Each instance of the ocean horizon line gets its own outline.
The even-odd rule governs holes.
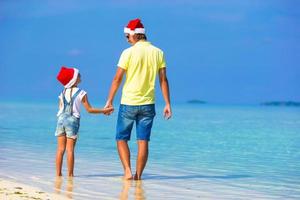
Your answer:
[[[176,106],[187,105],[198,107],[209,106],[247,106],[272,107],[298,107],[296,106],[291,106],[269,105],[265,105],[266,102],[300,102],[300,101],[290,100],[283,100],[285,101],[279,100],[275,100],[256,102],[214,102],[204,101],[204,103],[194,103],[188,102],[191,100],[188,100],[184,101],[175,101],[171,102],[172,106]],[[54,105],[58,104],[58,99],[56,100],[45,99],[43,100],[23,99],[1,99],[0,102],[2,104],[10,104],[15,103],[20,104],[22,103],[30,105],[30,104],[49,105]],[[105,100],[96,103],[94,100],[90,100],[90,103],[95,106],[100,107],[105,105]],[[162,101],[157,101],[155,104],[158,106],[163,106],[165,103]],[[120,104],[120,100],[115,100],[114,105],[117,106]]]

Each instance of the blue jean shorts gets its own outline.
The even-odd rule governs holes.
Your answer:
[[[126,141],[130,140],[132,130],[134,122],[136,122],[136,136],[137,140],[143,140],[150,141],[151,129],[153,124],[153,120],[155,116],[155,105],[153,104],[136,106],[126,105],[121,104],[119,108],[119,110],[116,131],[116,140],[126,140]]]
[[[57,125],[55,135],[56,136],[66,135],[68,139],[69,138],[76,139],[78,134],[80,123],[80,119],[74,116],[66,115],[62,114],[58,116],[58,118]]]

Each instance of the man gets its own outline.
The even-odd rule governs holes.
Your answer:
[[[126,74],[126,79],[123,88],[121,102],[118,115],[116,139],[119,156],[124,169],[124,179],[131,179],[140,180],[148,158],[148,143],[150,139],[151,130],[155,113],[155,82],[156,76],[158,73],[161,88],[166,105],[163,112],[166,119],[170,118],[172,114],[171,110],[169,90],[168,82],[166,74],[166,66],[164,56],[162,51],[148,42],[145,33],[145,29],[139,18],[130,21],[124,31],[127,40],[132,46],[123,51],[119,60],[118,68],[112,83],[107,102],[105,107],[113,107],[113,99],[122,81],[123,75]],[[132,176],[130,160],[130,150],[127,142],[130,140],[131,132],[134,122],[136,122],[136,131],[138,148],[136,170],[134,177]]]

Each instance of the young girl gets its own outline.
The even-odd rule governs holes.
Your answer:
[[[59,110],[57,114],[58,119],[57,124],[55,135],[57,138],[58,146],[57,144],[56,165],[56,176],[62,176],[61,170],[62,166],[64,152],[67,151],[67,156],[68,176],[74,176],[73,172],[74,166],[74,149],[76,142],[80,124],[80,108],[81,102],[89,114],[90,113],[102,113],[106,114],[111,112],[113,108],[100,109],[94,108],[91,106],[88,100],[87,93],[83,90],[77,87],[81,80],[79,70],[75,68],[62,67],[57,77],[58,81],[60,81],[65,88],[59,96]]]

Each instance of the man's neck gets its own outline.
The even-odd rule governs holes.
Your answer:
[[[141,40],[137,40],[132,43],[132,45],[134,45],[139,42],[145,42],[147,40],[142,39]]]

